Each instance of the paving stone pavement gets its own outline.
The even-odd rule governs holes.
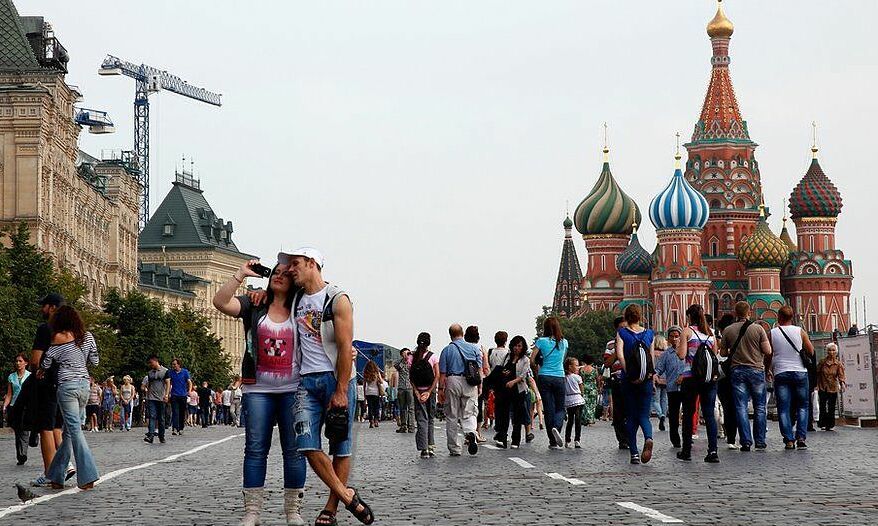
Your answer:
[[[720,449],[721,464],[713,465],[701,462],[707,444],[703,438],[696,441],[692,463],[678,462],[665,434],[657,431],[654,461],[640,466],[629,465],[627,452],[617,450],[609,423],[600,422],[583,430],[583,450],[548,451],[545,435],[518,450],[481,449],[477,456],[448,457],[443,426],[436,429],[437,458],[425,460],[418,458],[412,434],[395,434],[393,425],[383,424],[378,430],[356,423],[355,467],[352,482],[375,510],[378,525],[663,524],[644,513],[644,507],[686,524],[760,525],[789,524],[878,525],[878,463],[872,446],[878,441],[877,429],[840,428],[834,433],[811,433],[808,451],[784,452],[775,423],[769,422],[769,451],[745,453]],[[213,427],[207,430],[191,429],[182,437],[169,436],[167,445],[142,443],[142,431],[87,434],[102,474],[159,460],[228,438],[228,440],[172,460],[122,474],[89,492],[67,494],[20,509],[13,484],[34,479],[40,469],[39,452],[33,449],[27,466],[15,466],[12,436],[0,435],[0,513],[17,509],[0,519],[0,524],[74,525],[85,524],[221,525],[236,524],[240,514],[240,490],[243,444],[242,429]],[[282,525],[282,478],[279,449],[276,438],[270,458],[263,525]],[[312,523],[327,493],[310,470],[306,491],[305,517]],[[341,510],[339,524],[359,524],[346,512]],[[618,502],[630,502],[641,511],[621,507]],[[39,495],[54,493],[40,488]]]

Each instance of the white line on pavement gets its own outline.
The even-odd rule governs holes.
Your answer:
[[[521,467],[530,469],[535,467],[535,466],[526,461],[521,458],[517,457],[509,457],[509,459]]]
[[[181,458],[198,452],[205,449],[245,435],[243,433],[230,436],[220,440],[204,444],[193,449],[158,460],[145,463],[138,465],[120,469],[104,475],[95,484],[96,486],[130,472],[150,467],[160,463],[172,462]],[[76,487],[41,496],[34,499],[18,505],[14,505],[0,510],[0,518],[2,518],[30,507],[41,503],[46,502],[61,496],[77,493],[83,491]]]
[[[572,485],[582,485],[586,483],[580,479],[574,478],[568,478],[558,473],[546,473],[547,476],[553,479],[560,480],[567,482]]]
[[[483,444],[480,446],[491,450],[499,450],[500,448],[496,446],[489,444],[485,443],[487,444]]]
[[[664,523],[683,523],[684,521],[664,514],[654,509],[642,506],[632,502],[617,502],[616,504],[620,506],[643,514],[652,519],[658,520]]]

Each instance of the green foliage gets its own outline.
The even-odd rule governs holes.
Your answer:
[[[87,306],[83,300],[87,287],[67,270],[55,270],[50,258],[30,243],[28,230],[25,223],[2,231],[4,243],[0,244],[0,351],[0,371],[8,372],[15,354],[30,352],[36,328],[43,321],[37,301],[51,291],[63,294],[69,304],[78,309],[88,330],[93,333],[99,350],[100,364],[91,371],[94,376],[101,379],[114,375],[118,380],[126,374],[132,375],[137,385],[147,369],[146,360],[152,353],[158,355],[163,365],[169,366],[172,357],[179,357],[197,381],[206,380],[213,385],[227,385],[231,377],[231,367],[228,359],[222,352],[220,342],[210,331],[210,321],[187,306],[166,312],[157,300],[152,300],[136,290],[123,295],[115,288],[107,292],[103,311]]]
[[[599,363],[607,342],[615,336],[613,321],[616,315],[611,311],[589,311],[581,318],[558,318],[565,338],[569,341],[569,355],[580,359],[587,354],[592,356]],[[544,314],[536,318],[536,327],[537,335],[541,337],[543,322],[548,315]]]

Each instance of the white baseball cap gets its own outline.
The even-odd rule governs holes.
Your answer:
[[[277,258],[279,264],[289,264],[291,257],[305,257],[314,260],[320,269],[323,269],[325,261],[324,257],[321,252],[317,248],[309,246],[303,246],[289,253],[279,252]]]

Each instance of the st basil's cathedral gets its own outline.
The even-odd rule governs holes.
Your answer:
[[[648,218],[656,229],[657,245],[651,253],[639,241],[636,228],[643,220],[638,204],[624,192],[611,173],[608,147],[604,146],[604,162],[596,183],[563,225],[566,233],[553,303],[553,313],[572,318],[591,310],[620,310],[633,303],[640,304],[651,327],[661,332],[684,321],[687,307],[698,302],[716,319],[733,311],[735,301],[747,300],[756,318],[773,325],[779,308],[789,303],[802,326],[811,334],[821,335],[849,328],[852,265],[835,243],[835,227],[842,208],[842,196],[820,166],[815,138],[810,166],[789,196],[789,216],[796,229],[795,241],[788,231],[786,214],[779,236],[769,228],[755,147],[738,105],[729,72],[729,43],[735,27],[725,15],[719,0],[716,14],[706,27],[712,48],[710,83],[690,141],[683,145],[688,155],[684,165],[678,148],[673,176],[648,205]],[[579,266],[572,234],[573,226],[583,237],[588,257],[584,277]]]

